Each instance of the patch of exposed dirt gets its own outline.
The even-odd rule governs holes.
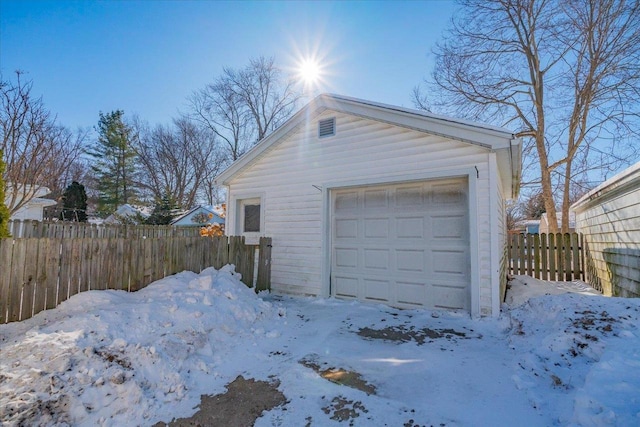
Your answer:
[[[313,370],[323,378],[334,383],[347,386],[364,392],[369,395],[375,395],[376,391],[375,386],[366,382],[359,373],[341,368],[331,367],[328,363],[319,363],[317,354],[312,354],[305,357],[298,362],[302,365]]]
[[[174,427],[199,426],[253,426],[255,422],[264,412],[286,403],[286,397],[276,388],[280,385],[278,381],[268,382],[251,379],[246,380],[242,376],[238,376],[234,381],[228,384],[226,393],[211,396],[202,394],[198,412],[187,418],[175,419],[168,424],[160,422],[153,427],[160,427],[169,426]]]
[[[451,340],[460,339],[481,338],[482,336],[478,334],[474,334],[473,331],[467,332],[462,332],[451,329],[435,329],[427,328],[417,329],[414,327],[407,328],[402,325],[398,326],[391,326],[380,329],[376,329],[367,327],[359,329],[357,333],[360,336],[369,339],[377,339],[400,342],[416,342],[419,346],[428,342],[433,342],[437,339],[446,339]]]
[[[348,421],[350,426],[354,426],[354,419],[359,417],[362,414],[368,413],[368,411],[362,403],[363,402],[349,400],[342,396],[338,396],[333,398],[330,404],[322,408],[323,412],[328,415],[331,415],[330,419],[341,422]]]

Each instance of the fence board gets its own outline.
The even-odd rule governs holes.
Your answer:
[[[526,267],[527,275],[532,276],[533,259],[532,255],[533,249],[534,251],[533,244],[533,237],[531,234],[527,234],[525,242],[526,248],[525,254],[526,252]]]
[[[26,243],[24,280],[24,284],[22,300],[22,306],[20,318],[22,320],[27,319],[33,316],[34,293],[36,289],[37,267],[36,263],[38,256],[38,239],[29,239],[24,243]]]
[[[540,273],[541,267],[541,258],[540,254],[541,250],[540,245],[540,235],[536,233],[533,237],[533,271],[534,277],[539,278],[541,277]]]
[[[572,254],[571,245],[571,236],[569,233],[565,233],[564,238],[564,276],[565,274],[564,280],[569,281],[573,280],[573,267],[571,264],[571,252]]]
[[[548,262],[548,250],[547,235],[545,234],[540,235],[541,255],[541,264],[542,262],[541,271],[541,280],[547,280],[549,267]]]
[[[131,292],[136,291],[142,288],[143,268],[144,248],[142,244],[142,240],[138,239],[130,239],[131,245],[131,253],[136,255],[131,258],[130,265],[130,271],[129,286]]]
[[[57,304],[59,304],[67,299],[70,293],[71,271],[72,266],[71,261],[71,255],[72,239],[63,239],[61,243],[60,269],[58,290],[57,295]]]
[[[24,269],[26,250],[26,239],[19,239],[14,242],[11,272],[11,276],[10,280],[13,285],[9,297],[10,310],[9,311],[9,321],[16,321],[20,320],[20,317],[22,305],[22,293],[24,286]]]
[[[80,287],[82,262],[81,261],[82,239],[77,238],[75,239],[70,239],[63,241],[63,256],[66,254],[69,258],[70,266],[71,264],[69,279],[69,297],[70,297],[80,292]]]
[[[0,266],[4,266],[0,270],[0,324],[7,323],[8,321],[9,299],[11,280],[10,282],[13,243],[13,239],[0,239]]]
[[[549,261],[549,280],[553,281],[556,280],[556,240],[554,234],[548,234],[549,243],[549,253],[548,257]]]
[[[81,279],[79,285],[79,290],[82,292],[90,290],[91,267],[92,263],[92,254],[93,240],[89,238],[81,239],[82,248],[81,255],[83,261],[81,269]]]

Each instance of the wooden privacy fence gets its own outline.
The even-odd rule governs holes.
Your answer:
[[[510,235],[508,246],[510,263],[509,268],[510,274],[519,275],[528,275],[542,280],[559,281],[585,280],[585,269],[584,242],[582,234],[574,233],[556,234],[518,234]]]
[[[46,238],[0,239],[0,324],[27,319],[43,310],[52,308],[76,294],[83,291],[112,289],[130,291],[136,291],[157,280],[184,270],[199,272],[208,267],[220,268],[226,264],[235,264],[237,272],[242,273],[242,281],[250,287],[255,284],[256,291],[270,289],[271,238],[261,237],[259,245],[246,245],[243,237],[177,237],[158,238]],[[256,266],[257,276],[254,281]]]
[[[9,230],[13,238],[94,238],[127,237],[131,238],[146,237],[172,237],[176,236],[189,237],[200,236],[200,227],[178,227],[172,226],[142,225],[98,224],[81,223],[77,222],[49,221],[43,222],[32,220],[15,220],[9,222]]]

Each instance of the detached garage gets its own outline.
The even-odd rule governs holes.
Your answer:
[[[521,158],[521,141],[504,129],[336,95],[320,95],[216,178],[216,182],[228,188],[227,234],[244,235],[249,242],[265,235],[273,238],[271,274],[273,291],[281,293],[328,296],[381,303],[403,308],[455,309],[468,311],[473,315],[497,315],[505,291],[506,277],[506,229],[504,201],[517,196]]]

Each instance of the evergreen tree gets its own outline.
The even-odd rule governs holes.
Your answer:
[[[3,177],[4,172],[5,168],[5,164],[3,160],[3,152],[4,151],[0,150],[0,238],[10,237],[10,235],[8,227],[8,223],[10,216],[9,210],[5,204],[5,183]]]
[[[106,114],[100,113],[100,118],[97,129],[99,135],[97,142],[88,153],[96,160],[91,168],[97,181],[96,187],[99,193],[98,204],[98,213],[103,216],[113,213],[119,206],[133,201],[136,193],[134,183],[136,154],[132,142],[132,129],[123,120],[124,113],[121,109]]]
[[[63,209],[60,215],[60,219],[66,221],[87,222],[87,217],[86,211],[87,209],[87,197],[85,187],[74,180],[65,190],[63,196]]]
[[[174,198],[170,194],[165,194],[162,199],[158,200],[151,215],[147,218],[146,223],[153,225],[167,225],[171,223],[175,216],[175,213],[178,207]]]

